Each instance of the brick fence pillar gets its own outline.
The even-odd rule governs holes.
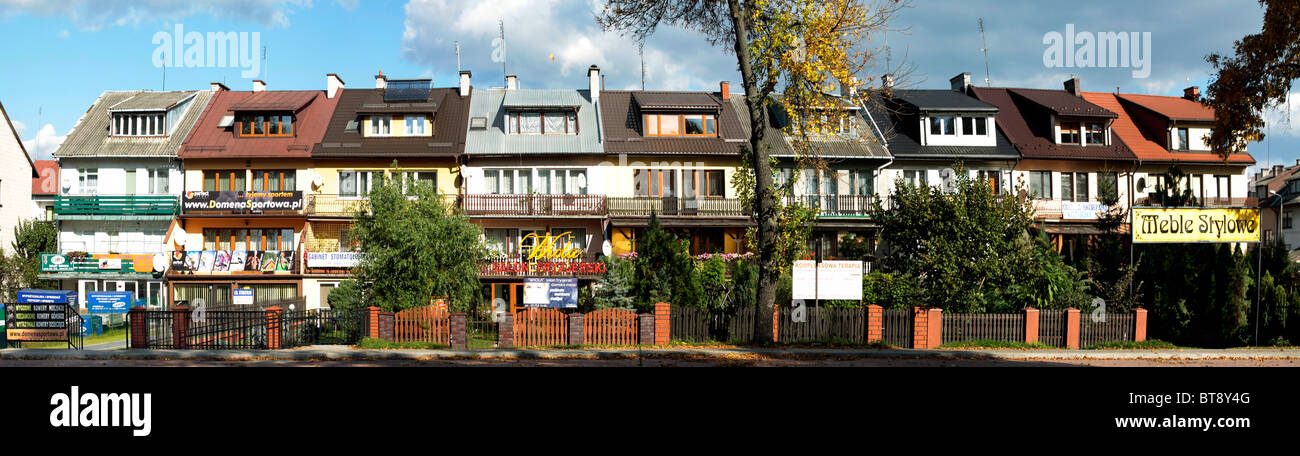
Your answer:
[[[583,323],[584,315],[580,313],[572,313],[568,315],[568,343],[571,345],[580,345],[585,343],[584,330]]]
[[[184,306],[173,307],[172,320],[172,348],[181,349],[187,348],[188,336],[188,330],[191,316],[189,307]]]
[[[1032,307],[1028,307],[1024,309],[1024,342],[1027,344],[1033,344],[1038,342],[1039,326],[1039,310]]]
[[[141,307],[132,307],[128,315],[131,335],[129,348],[147,348],[148,327],[147,310]]]
[[[277,306],[273,306],[265,309],[265,317],[264,321],[267,338],[267,349],[278,349],[282,348],[282,342],[281,338],[282,334],[281,329],[283,309]]]
[[[930,308],[928,311],[928,322],[929,326],[927,347],[932,349],[937,348],[942,344],[942,309],[938,308]]]
[[[867,312],[866,343],[878,342],[883,340],[883,307],[876,305],[868,305]]]
[[[455,350],[468,350],[467,329],[467,318],[465,313],[461,312],[456,312],[451,314],[450,319],[450,336],[451,348]]]
[[[773,306],[772,323],[772,340],[774,343],[779,342],[779,330],[780,326],[779,311],[780,304],[776,304]]]
[[[514,340],[513,319],[513,314],[505,313],[499,317],[498,324],[498,335],[497,348],[509,348],[513,347]]]
[[[669,343],[670,339],[670,312],[671,308],[670,304],[663,302],[655,303],[654,310],[654,320],[652,325],[653,331],[653,345],[665,345]]]
[[[1147,334],[1147,310],[1139,307],[1134,310],[1135,315],[1134,342],[1142,342],[1146,340]]]
[[[638,344],[646,345],[653,344],[659,344],[658,339],[658,318],[657,314],[642,313],[637,315],[638,323]]]
[[[380,311],[380,307],[371,306],[367,308],[366,319],[366,337],[378,339],[379,337],[379,320],[378,315]]]
[[[383,340],[392,342],[396,340],[395,336],[396,330],[396,321],[394,312],[377,312],[377,338]]]
[[[913,322],[912,348],[917,349],[924,349],[929,348],[929,339],[928,335],[929,327],[928,320],[929,314],[928,310],[923,307],[914,307]]]
[[[1081,329],[1080,324],[1080,310],[1072,308],[1066,308],[1066,313],[1065,342],[1066,348],[1075,349],[1080,349],[1080,333]]]

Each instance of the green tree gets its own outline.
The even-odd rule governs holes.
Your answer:
[[[328,299],[328,303],[333,310],[346,310],[357,309],[362,307],[361,291],[358,282],[354,279],[350,279],[341,282],[329,295]]]
[[[1217,70],[1207,90],[1205,103],[1215,110],[1215,122],[1207,141],[1213,150],[1226,159],[1232,152],[1243,151],[1250,142],[1263,140],[1265,123],[1262,112],[1287,98],[1294,80],[1300,77],[1300,27],[1296,27],[1296,18],[1300,16],[1300,4],[1292,0],[1259,0],[1265,9],[1260,33],[1246,36],[1234,43],[1234,52],[1231,57],[1215,53],[1205,58]]]
[[[635,262],[616,257],[607,257],[605,260],[607,273],[599,280],[594,295],[595,309],[616,308],[635,310],[635,299],[633,295],[633,284],[635,280]]]
[[[20,221],[18,225],[14,227],[14,235],[15,239],[11,244],[14,253],[19,257],[38,258],[40,253],[57,253],[57,237],[58,233],[53,223],[31,219]]]
[[[699,278],[696,274],[693,258],[689,254],[689,246],[687,241],[677,239],[674,235],[663,228],[657,214],[652,213],[643,239],[637,241],[636,274],[632,292],[638,310],[649,310],[656,302],[667,302],[681,306],[698,306],[701,298]]]
[[[381,176],[369,195],[369,208],[360,210],[354,216],[351,234],[360,244],[362,260],[354,272],[367,305],[376,305],[388,311],[399,310],[426,305],[435,297],[449,297],[449,308],[455,311],[467,311],[480,300],[481,287],[477,267],[488,255],[481,241],[481,229],[461,213],[454,213],[429,184],[412,179],[389,181]],[[395,160],[393,167],[397,173],[398,165]]]

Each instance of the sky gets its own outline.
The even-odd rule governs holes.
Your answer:
[[[604,0],[409,0],[218,0],[189,2],[165,0],[0,0],[0,98],[30,154],[46,160],[103,90],[195,90],[217,80],[237,90],[249,90],[253,79],[265,80],[269,89],[324,89],[326,73],[337,73],[349,87],[372,88],[378,71],[392,78],[432,77],[436,86],[454,86],[460,69],[472,70],[475,87],[503,86],[504,73],[517,74],[522,88],[586,88],[586,68],[598,64],[609,89],[641,88],[641,60],[645,60],[645,88],[668,90],[716,90],[721,81],[740,82],[735,58],[696,33],[664,26],[648,39],[640,55],[633,39],[601,30],[593,18]],[[974,83],[1008,87],[1059,88],[1071,76],[1079,77],[1084,90],[1181,96],[1184,87],[1196,85],[1203,91],[1212,75],[1205,56],[1213,52],[1231,53],[1234,40],[1259,31],[1264,9],[1256,2],[1095,0],[1084,3],[916,0],[889,20],[888,30],[870,35],[863,44],[878,56],[862,77],[871,84],[883,73],[906,74],[899,83],[913,88],[948,88],[948,78],[970,71]],[[1105,32],[1138,33],[1128,66],[1051,61],[1045,57],[1052,42],[1082,42],[1084,33],[1094,38]],[[1272,127],[1267,139],[1247,149],[1261,165],[1297,163],[1300,158],[1300,102],[1266,113]],[[222,32],[247,33],[266,49],[266,64],[262,64],[262,50],[242,41],[246,62],[209,62],[210,48],[183,44],[192,31],[203,37]],[[177,40],[183,43],[172,67],[161,48],[174,49]],[[979,26],[982,18],[987,46],[987,70]],[[185,55],[203,51],[205,58],[186,61]],[[504,27],[505,46],[498,41]],[[459,69],[455,43],[460,44]]]

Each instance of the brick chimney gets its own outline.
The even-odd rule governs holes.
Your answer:
[[[380,70],[378,75],[375,76],[375,89],[385,89],[387,80],[386,76],[383,75],[382,70]]]
[[[588,68],[589,90],[591,98],[594,101],[598,100],[600,92],[602,91],[604,86],[602,77],[598,66],[594,64]]]
[[[226,91],[230,90],[226,85],[220,82],[211,82],[211,92],[215,92]]]
[[[1073,95],[1077,96],[1081,96],[1081,87],[1079,78],[1075,77],[1068,80],[1064,82],[1064,89]]]
[[[334,73],[329,73],[327,76],[327,98],[334,99],[338,91],[344,88],[344,83],[338,75]]]
[[[1192,86],[1184,89],[1183,98],[1193,101],[1200,101],[1199,86]]]
[[[720,93],[721,97],[725,100],[730,98],[730,86],[728,81],[720,81]]]
[[[971,74],[968,72],[964,72],[950,79],[950,83],[952,90],[957,92],[966,93],[971,84]]]
[[[505,76],[506,90],[518,90],[518,80],[517,75],[513,74],[508,74]]]
[[[471,85],[471,71],[467,70],[463,70],[459,72],[459,95],[463,97],[470,95]]]
[[[262,92],[266,90],[266,83],[261,80],[252,80],[252,92]]]

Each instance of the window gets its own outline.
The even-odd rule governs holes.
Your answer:
[[[874,172],[869,170],[850,170],[850,175],[851,183],[850,192],[854,195],[874,195]]]
[[[724,177],[724,170],[683,170],[683,196],[690,198],[722,198],[725,196]]]
[[[350,198],[367,198],[374,185],[377,185],[378,178],[382,171],[339,171],[339,197]]]
[[[928,185],[927,170],[903,170],[903,179],[906,184],[916,187]]]
[[[1217,198],[1226,199],[1231,197],[1229,185],[1230,176],[1222,175],[1214,176],[1216,192]]]
[[[634,178],[635,196],[640,197],[673,197],[677,196],[676,189],[676,170],[649,169],[638,169],[634,171]]]
[[[1292,213],[1288,211],[1285,214],[1283,218],[1283,229],[1292,229]]]
[[[961,117],[962,121],[962,133],[966,135],[987,136],[987,117]]]
[[[1092,123],[1088,125],[1088,129],[1086,137],[1087,141],[1087,145],[1105,145],[1105,131],[1103,125],[1099,123]]]
[[[204,175],[203,190],[208,191],[244,191],[246,188],[245,184],[246,174],[245,170],[204,170]]]
[[[248,137],[267,136],[292,136],[294,131],[292,114],[287,113],[261,113],[257,114],[244,114],[237,116],[239,124],[239,130],[240,136]]]
[[[1072,123],[1062,122],[1060,125],[1060,144],[1080,144],[1080,124],[1071,122]]]
[[[978,180],[987,183],[992,193],[997,194],[1002,190],[1001,181],[1001,175],[1000,171],[994,170],[979,170],[976,174]]]
[[[93,194],[97,193],[98,172],[98,168],[78,168],[78,188],[80,193],[85,194]]]
[[[1061,174],[1061,197],[1062,201],[1085,202],[1089,201],[1088,182],[1088,173],[1067,173]]]
[[[551,234],[555,238],[555,248],[560,249],[579,249],[585,251],[587,247],[586,232],[585,228],[551,228]],[[562,237],[560,236],[568,232],[567,236]]]
[[[1189,149],[1189,134],[1187,128],[1177,128],[1178,142],[1178,150],[1185,151]]]
[[[1050,171],[1030,171],[1030,191],[1033,198],[1040,199],[1052,199],[1051,184],[1052,177]]]
[[[427,184],[433,192],[437,193],[437,175],[436,171],[411,171],[409,172],[402,172],[400,178],[406,195],[414,195],[415,191],[415,185],[410,184]]]
[[[296,189],[296,170],[253,170],[253,182],[252,191],[292,191]]]
[[[166,135],[165,113],[114,113],[112,117],[110,128],[112,136],[157,136]]]
[[[578,126],[575,112],[555,111],[557,112],[514,112],[508,114],[509,120],[507,131],[511,134],[537,134],[576,135],[578,131]]]
[[[392,116],[370,116],[370,136],[391,136],[391,128]]]
[[[216,228],[205,228],[203,232],[204,250],[295,250],[293,228],[244,229]]]
[[[488,251],[500,255],[506,255],[515,251],[515,244],[511,233],[516,230],[496,228],[489,228],[484,229],[485,245]]]
[[[522,168],[520,169],[490,169],[485,171],[485,182],[487,190],[489,194],[525,194],[532,193],[531,180],[531,169]]]
[[[407,136],[424,136],[426,131],[426,122],[427,118],[424,116],[407,116],[404,118],[405,128],[404,134]]]
[[[149,180],[149,188],[148,190],[150,194],[156,194],[160,195],[169,193],[169,169],[163,168],[161,169],[152,169],[148,170]]]
[[[823,134],[830,134],[848,136],[852,136],[855,132],[853,117],[855,114],[852,112],[847,112],[838,116],[838,120],[830,115],[822,115],[821,119],[823,124],[827,129]]]
[[[929,118],[930,124],[930,135],[954,135],[956,134],[954,126],[954,117],[950,116],[932,116]]]
[[[716,116],[701,114],[645,114],[643,118],[646,136],[716,136]]]
[[[539,193],[554,194],[565,194],[586,195],[588,188],[587,173],[586,169],[538,169],[537,188]]]

